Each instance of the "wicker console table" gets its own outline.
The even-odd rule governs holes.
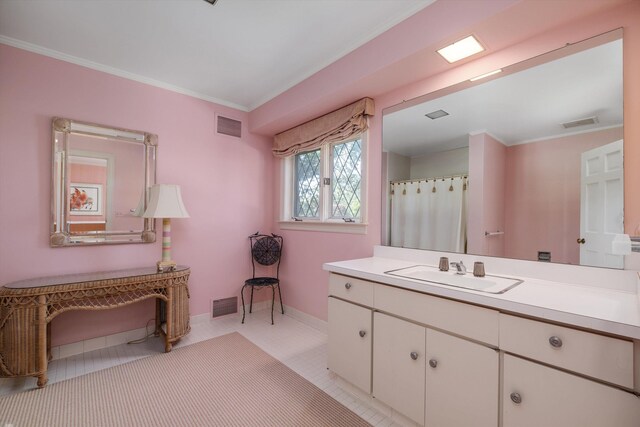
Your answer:
[[[172,344],[190,331],[188,299],[188,280],[191,269],[179,265],[174,272],[157,273],[156,267],[107,272],[47,277],[15,282],[0,288],[0,377],[34,376],[38,378],[37,385],[42,388],[47,382],[47,366],[50,359],[50,321],[61,313],[71,310],[97,310],[115,308],[151,298],[156,298],[156,335],[165,335],[165,352],[171,351]],[[164,330],[160,320],[162,308],[167,312]]]

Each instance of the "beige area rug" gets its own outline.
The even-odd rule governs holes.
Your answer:
[[[36,389],[0,398],[0,426],[11,425],[15,427],[48,426],[342,426],[366,426],[370,425],[320,389],[263,351],[237,332],[226,335],[160,354]]]

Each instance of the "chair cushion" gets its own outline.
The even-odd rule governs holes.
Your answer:
[[[245,281],[245,285],[254,286],[269,286],[279,284],[279,280],[277,278],[269,277],[255,277],[257,278],[252,278]]]

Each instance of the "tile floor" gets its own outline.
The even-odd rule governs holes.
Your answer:
[[[232,332],[237,331],[274,357],[340,402],[374,426],[386,427],[406,425],[406,420],[401,420],[391,412],[380,407],[376,409],[370,400],[363,396],[358,397],[345,390],[350,389],[326,369],[327,345],[327,334],[310,327],[287,315],[278,314],[275,320],[275,326],[270,324],[269,310],[262,310],[248,315],[244,325],[240,323],[240,315],[230,315],[193,324],[191,332],[177,344],[176,348]],[[160,338],[151,338],[142,344],[127,344],[105,348],[53,361],[49,364],[49,384],[163,352],[164,346]],[[0,396],[31,389],[36,387],[35,378],[21,378],[13,379],[1,378],[0,383]]]

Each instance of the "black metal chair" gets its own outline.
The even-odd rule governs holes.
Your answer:
[[[244,323],[245,317],[244,291],[246,287],[251,287],[251,295],[249,313],[252,312],[253,293],[255,288],[261,289],[267,287],[271,287],[272,291],[271,318],[272,325],[274,324],[273,313],[275,302],[275,293],[276,287],[278,291],[282,314],[284,314],[281,292],[279,284],[279,269],[283,244],[283,237],[274,234],[268,235],[256,233],[253,235],[249,236],[251,249],[253,277],[245,281],[241,291],[241,295],[243,311],[242,323]],[[256,277],[256,263],[262,266],[271,266],[276,265],[276,272],[275,277]]]

